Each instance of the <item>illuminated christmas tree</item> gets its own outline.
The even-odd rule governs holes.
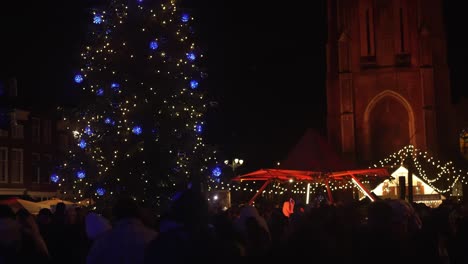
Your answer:
[[[194,41],[194,17],[178,8],[176,1],[134,0],[113,0],[104,10],[93,10],[90,20],[90,34],[81,53],[81,68],[77,69],[74,77],[75,89],[81,89],[80,107],[65,119],[76,141],[67,155],[51,177],[52,181],[58,183],[65,196],[78,200],[89,198],[103,202],[111,201],[119,193],[131,194],[139,201],[148,202],[156,207],[167,201],[179,184],[197,184],[210,174],[215,166],[215,151],[203,142],[204,116],[207,106],[203,84],[206,75],[201,66],[204,54]]]

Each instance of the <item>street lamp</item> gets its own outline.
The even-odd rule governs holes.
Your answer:
[[[237,168],[243,165],[244,161],[241,159],[236,158],[230,163],[229,160],[227,160],[224,161],[225,165],[226,165],[232,168],[233,173],[235,176],[235,172]]]

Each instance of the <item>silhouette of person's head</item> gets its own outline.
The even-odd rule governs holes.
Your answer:
[[[55,210],[55,214],[61,215],[65,215],[66,211],[66,207],[65,203],[61,202],[58,202],[56,205]]]
[[[207,220],[208,214],[208,204],[206,200],[202,194],[192,189],[187,189],[180,194],[176,199],[173,204],[171,209],[172,215],[175,221],[188,225],[196,225],[203,224],[204,221]]]
[[[140,217],[138,204],[132,197],[125,195],[118,198],[112,210],[113,215],[116,220],[120,220],[126,218],[138,218]]]
[[[23,221],[28,218],[31,214],[30,213],[27,209],[23,208],[22,208],[17,211],[16,216],[18,220]]]
[[[391,223],[392,215],[393,217],[392,208],[386,201],[382,200],[377,200],[369,205],[368,210],[368,223],[371,228],[378,229],[389,229]]]
[[[39,224],[49,224],[52,220],[52,213],[50,209],[46,208],[42,208],[39,212],[37,216],[37,220]]]
[[[15,219],[15,214],[13,210],[12,210],[10,206],[2,204],[0,204],[0,218],[6,218]]]
[[[52,213],[50,209],[48,208],[43,208],[39,210],[38,215],[39,216],[43,216],[52,217]]]

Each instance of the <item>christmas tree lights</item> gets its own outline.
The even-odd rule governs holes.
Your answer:
[[[76,141],[50,179],[58,183],[64,194],[75,200],[90,198],[100,201],[108,201],[120,193],[130,194],[138,201],[147,202],[156,207],[169,198],[178,184],[185,184],[195,179],[208,177],[215,166],[215,152],[212,147],[206,145],[203,138],[204,114],[207,110],[203,80],[206,76],[202,68],[204,54],[195,41],[193,30],[193,18],[189,13],[180,11],[176,1],[134,0],[113,0],[105,10],[94,10],[89,21],[90,33],[81,54],[81,67],[74,76],[75,89],[82,89],[81,103],[74,115],[66,116],[64,120]]]

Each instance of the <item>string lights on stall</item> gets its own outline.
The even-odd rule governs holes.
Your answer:
[[[415,172],[430,186],[439,193],[446,193],[451,191],[457,183],[467,184],[468,173],[458,169],[453,166],[453,162],[443,162],[434,158],[427,152],[418,150],[414,146],[410,145],[390,155],[386,158],[376,163],[370,167],[379,168],[383,167],[395,170],[404,164],[405,159],[409,154],[416,170]],[[285,193],[303,194],[307,193],[307,182],[274,182],[264,190],[261,194],[276,195],[281,195]],[[255,181],[251,182],[246,181],[244,182],[235,182],[228,184],[221,182],[217,183],[220,187],[232,191],[239,191],[258,192],[259,186]],[[351,180],[343,179],[337,180],[333,179],[329,179],[329,187],[331,191],[355,189],[356,185]],[[313,193],[326,192],[324,183],[318,182],[312,182],[309,189],[309,193]],[[364,184],[372,184],[372,175],[367,175],[360,181]],[[440,187],[445,185],[445,188]]]
[[[452,161],[443,162],[432,157],[428,152],[419,150],[412,145],[408,145],[384,159],[373,165],[373,167],[387,167],[394,170],[403,165],[405,160],[408,156],[412,158],[412,161],[416,169],[416,173],[433,189],[440,193],[447,193],[451,191],[457,183],[457,181],[467,185],[468,173],[455,168]],[[445,188],[441,186],[446,186]]]
[[[307,194],[307,182],[287,182],[275,181],[265,189],[261,194],[276,195],[282,195],[286,193],[301,194]],[[228,190],[232,192],[247,192],[254,193],[258,192],[259,188],[259,183],[256,181],[251,181],[224,183],[226,182],[213,180],[211,179],[211,183],[209,184],[208,191],[215,190]],[[332,191],[352,189],[356,187],[351,180],[334,180],[336,181],[331,181],[329,186]],[[310,194],[317,193],[326,193],[326,186],[324,183],[316,182],[310,182],[310,186],[309,191]],[[362,182],[366,184],[366,181]]]

